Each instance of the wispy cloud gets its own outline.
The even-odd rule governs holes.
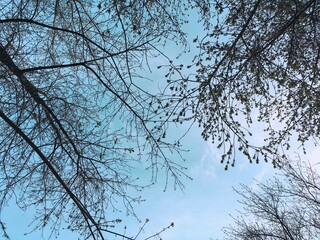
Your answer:
[[[203,146],[203,152],[201,157],[199,161],[198,161],[191,167],[190,172],[192,176],[198,179],[205,180],[211,180],[215,178],[216,176],[216,168],[219,163],[219,159],[221,158],[221,154],[219,153],[218,149],[213,146],[214,145],[206,141],[204,146],[203,144],[203,140],[199,145],[199,147]]]

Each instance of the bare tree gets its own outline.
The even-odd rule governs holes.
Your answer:
[[[229,227],[225,228],[226,239],[267,240],[283,239],[290,240],[306,240],[317,239],[320,233],[320,190],[319,186],[320,182],[320,176],[314,166],[302,164],[300,160],[297,164],[286,164],[282,170],[282,175],[271,180],[263,184],[261,183],[255,188],[246,186],[242,186],[242,190],[236,190],[241,197],[240,203],[243,205],[243,211],[239,210],[241,216],[234,218],[234,224]]]
[[[177,122],[193,121],[203,128],[202,135],[204,139],[212,141],[222,148],[224,153],[221,159],[227,166],[234,165],[237,157],[242,154],[252,162],[257,162],[261,160],[272,161],[275,166],[279,165],[282,156],[294,141],[302,145],[309,140],[319,140],[319,95],[320,87],[319,83],[320,23],[320,4],[318,0],[263,1],[259,0],[253,1],[232,0],[222,1],[217,0],[212,3],[216,8],[212,13],[215,25],[203,39],[199,38],[193,40],[199,44],[200,52],[189,66],[184,67],[172,65],[168,74],[169,87],[165,93],[168,97],[168,107],[173,109],[173,119]],[[249,137],[254,134],[252,127],[258,122],[264,123],[264,129],[267,133],[264,143],[259,145]],[[196,74],[188,75],[184,73],[185,68],[196,69]],[[275,122],[280,123],[275,126]]]
[[[0,209],[6,206],[7,201],[13,198],[23,210],[33,205],[38,211],[36,229],[44,228],[49,224],[53,234],[57,234],[65,218],[70,230],[79,231],[85,238],[104,239],[107,233],[122,235],[111,231],[108,227],[109,222],[114,220],[105,215],[108,210],[119,210],[116,203],[120,198],[129,214],[134,213],[132,203],[141,201],[139,197],[134,197],[127,194],[127,188],[142,190],[143,188],[132,173],[138,161],[144,161],[145,166],[153,172],[151,183],[155,181],[158,170],[163,169],[168,177],[172,177],[175,186],[183,186],[179,178],[185,175],[182,166],[168,158],[168,153],[180,152],[180,145],[178,141],[168,141],[165,137],[169,122],[161,102],[157,95],[141,87],[139,80],[143,78],[140,74],[142,68],[147,66],[149,57],[156,57],[158,53],[156,46],[170,40],[186,46],[185,34],[181,29],[181,25],[186,21],[185,14],[186,9],[197,8],[204,17],[208,10],[206,6],[207,1],[179,1],[155,0],[133,1],[45,0],[1,0],[0,5],[0,127],[1,185],[0,194],[1,198]]]

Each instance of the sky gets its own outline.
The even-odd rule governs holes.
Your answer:
[[[219,163],[221,154],[210,142],[205,142],[200,135],[201,129],[194,127],[183,140],[184,148],[191,150],[183,156],[186,158],[187,174],[194,180],[184,179],[185,189],[182,191],[178,189],[169,188],[165,191],[165,182],[161,180],[164,175],[160,175],[159,180],[156,184],[144,190],[142,196],[146,200],[135,208],[137,214],[142,221],[148,217],[149,221],[138,239],[143,239],[174,223],[174,227],[167,230],[161,235],[163,240],[198,240],[222,239],[223,234],[221,228],[233,223],[231,215],[237,216],[237,209],[241,209],[241,205],[236,201],[240,199],[232,188],[239,188],[240,183],[253,186],[258,182],[265,181],[280,171],[273,168],[271,163],[250,164],[248,160],[243,158],[238,160],[235,167],[225,171],[224,165]],[[41,240],[41,231],[36,231],[27,235],[23,234],[31,230],[28,226],[32,220],[33,210],[24,212],[16,208],[12,200],[10,206],[1,213],[2,218],[7,222],[7,231],[13,240]],[[141,224],[135,218],[124,216],[124,221],[115,229],[122,233],[126,225],[128,235],[134,236],[139,230]],[[190,39],[205,34],[199,31],[195,20],[186,27]],[[149,74],[152,79],[163,79],[163,74],[155,71],[156,66],[163,64],[162,59],[152,59],[151,64],[155,70]],[[315,147],[310,144],[306,158],[315,162],[320,154],[320,148]],[[63,230],[57,239],[77,239],[77,235]],[[190,61],[196,52],[195,48],[189,53],[176,61],[180,63]],[[175,46],[167,46],[166,51],[174,57],[177,51]],[[258,129],[253,137],[258,141],[263,139],[262,132]],[[292,156],[300,149],[292,149]],[[49,233],[44,233],[43,239],[47,239]],[[121,239],[110,235],[108,239]],[[184,131],[177,129],[173,131]]]
[[[161,235],[164,240],[172,240],[217,239],[222,237],[222,233],[221,228],[229,225],[232,221],[230,214],[236,215],[236,209],[240,209],[241,206],[237,203],[238,197],[232,188],[238,187],[240,183],[251,185],[255,184],[253,178],[259,181],[264,180],[271,176],[276,172],[270,163],[251,164],[245,159],[238,162],[235,168],[231,168],[227,171],[224,170],[224,165],[219,162],[219,154],[213,145],[201,139],[197,129],[191,131],[185,141],[184,145],[192,150],[186,156],[188,167],[187,173],[193,180],[184,179],[185,188],[184,191],[177,189],[169,188],[164,192],[165,185],[164,181],[159,180],[157,184],[145,190],[142,194],[145,200],[135,208],[137,214],[143,222],[147,218],[150,220],[146,226],[139,239],[143,239],[159,231],[174,222],[174,227],[167,230]],[[18,210],[13,206],[6,209],[2,214],[3,220],[7,220],[7,227],[9,235],[14,239],[24,239],[28,240],[37,239],[41,239],[41,230],[27,235],[22,235],[28,230],[28,225],[32,220],[32,210],[25,212]],[[124,216],[123,223],[119,224],[117,229],[120,233],[124,231],[126,225],[129,236],[134,236],[138,231],[141,225],[135,218]],[[57,239],[77,239],[75,235],[63,231]],[[47,239],[48,234],[44,232],[43,239]],[[106,239],[120,239],[111,237]]]
[[[136,213],[143,222],[147,218],[150,220],[146,226],[138,239],[143,239],[161,230],[174,222],[174,227],[167,230],[161,235],[162,239],[167,240],[189,240],[200,239],[198,240],[222,239],[223,233],[220,229],[234,223],[230,215],[237,216],[237,210],[241,210],[241,205],[236,201],[240,200],[233,188],[239,188],[242,183],[253,187],[259,182],[265,181],[281,171],[274,169],[271,163],[250,164],[246,159],[240,159],[234,168],[230,168],[225,172],[224,165],[219,162],[220,154],[215,147],[211,144],[202,140],[199,135],[199,129],[193,129],[185,140],[184,145],[192,150],[186,156],[189,168],[187,172],[194,180],[184,180],[185,187],[184,191],[177,189],[169,188],[164,192],[165,185],[164,181],[159,180],[157,184],[149,188],[145,189],[142,195],[145,201],[135,207]],[[8,234],[15,240],[24,239],[28,240],[41,239],[41,232],[36,230],[33,234],[23,235],[32,219],[32,211],[23,212],[11,207],[1,214],[8,223]],[[117,229],[120,233],[124,233],[124,227],[127,227],[126,233],[130,236],[134,236],[138,232],[141,225],[135,218],[124,216],[123,223],[119,224]],[[320,154],[320,148],[313,147],[310,143],[308,147],[308,154],[304,157],[312,162],[317,161]],[[61,240],[66,239],[77,239],[77,235],[74,235],[69,232],[63,231],[57,239]],[[110,235],[108,239],[119,239]],[[297,149],[293,149],[292,152],[295,156]],[[48,239],[46,232],[43,239]]]

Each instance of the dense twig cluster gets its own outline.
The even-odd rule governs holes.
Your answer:
[[[308,165],[300,161],[297,163],[289,163],[283,167],[283,175],[278,178],[275,178],[264,184],[258,183],[258,186],[254,187],[242,186],[242,190],[236,190],[241,197],[240,203],[244,206],[243,212],[240,210],[241,215],[234,218],[235,224],[224,229],[226,234],[225,239],[239,239],[254,240],[259,239],[264,240],[287,239],[294,240],[298,239],[309,240],[316,239],[320,233],[320,224],[319,220],[320,210],[320,191],[319,187],[320,179],[319,173],[315,170],[315,166]]]
[[[202,135],[204,139],[217,143],[218,147],[223,147],[222,162],[226,163],[226,168],[230,165],[234,166],[237,152],[243,153],[250,161],[271,160],[275,166],[279,165],[282,156],[289,147],[292,139],[302,144],[311,139],[319,139],[319,97],[320,87],[319,83],[320,23],[320,4],[318,0],[280,1],[217,1],[213,3],[215,10],[212,15],[215,20],[215,25],[203,39],[194,39],[199,45],[200,51],[189,68],[197,68],[197,75],[185,77],[182,70],[176,67],[171,67],[168,77],[171,85],[168,95],[175,94],[175,99],[169,97],[170,104],[175,104],[175,108],[180,109],[175,120],[182,122],[189,120],[196,121],[203,129]],[[249,140],[252,133],[251,127],[258,122],[264,123],[266,134],[263,144],[256,144]],[[181,74],[173,75],[173,71]]]

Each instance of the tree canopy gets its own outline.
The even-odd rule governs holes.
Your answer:
[[[179,141],[165,139],[169,119],[160,117],[165,116],[158,96],[141,87],[141,69],[147,68],[149,59],[160,54],[157,47],[169,40],[185,46],[187,42],[181,27],[186,20],[185,11],[195,7],[204,18],[204,5],[206,1],[159,1],[147,0],[143,1],[35,0],[2,0],[0,4],[0,106],[1,130],[0,143],[1,169],[0,210],[12,197],[23,210],[33,205],[37,210],[35,229],[40,229],[49,225],[53,235],[58,234],[61,225],[65,220],[68,229],[80,232],[85,238],[104,239],[108,233],[116,234],[108,228],[110,222],[117,220],[107,217],[107,211],[126,211],[134,214],[133,203],[141,200],[139,196],[135,197],[128,194],[128,189],[132,188],[141,191],[145,185],[154,183],[158,171],[163,170],[173,181],[175,186],[182,186],[180,177],[185,174],[178,161],[172,161],[168,153],[181,151]],[[139,182],[132,172],[139,162],[153,173],[149,184]],[[119,206],[119,201],[124,203]]]
[[[70,230],[79,231],[85,238],[104,239],[109,233],[129,238],[111,231],[108,224],[118,219],[108,219],[107,212],[123,210],[134,214],[133,204],[142,198],[128,195],[128,189],[142,190],[146,185],[140,183],[132,173],[136,166],[143,166],[151,172],[150,185],[155,182],[159,170],[166,172],[166,185],[171,180],[176,188],[182,186],[181,177],[185,175],[184,166],[170,157],[172,153],[181,154],[180,138],[170,139],[166,137],[172,123],[197,122],[202,129],[202,137],[215,143],[223,150],[222,161],[227,166],[234,165],[239,152],[245,155],[250,161],[271,160],[275,166],[280,165],[293,138],[302,145],[310,139],[318,140],[320,132],[319,117],[319,62],[320,44],[319,39],[320,3],[316,0],[257,0],[253,1],[233,0],[145,0],[141,1],[37,0],[1,0],[0,5],[0,132],[0,172],[0,210],[12,197],[23,210],[31,206],[39,209],[35,229],[51,226],[53,235],[59,233],[60,226],[65,222]],[[182,27],[188,20],[187,13],[192,10],[196,12],[207,34],[204,38],[196,37],[193,42],[199,46],[199,52],[189,64],[179,64],[168,59],[167,87],[157,92],[150,91],[143,83],[143,70],[149,70],[149,59],[167,55],[160,49],[168,42],[173,42],[184,49],[188,47],[187,34]],[[267,136],[262,145],[251,141],[252,127],[256,122],[263,122]],[[117,203],[120,199],[123,204],[120,208]]]
[[[243,206],[243,210],[240,210],[239,216],[233,218],[235,223],[224,229],[226,235],[224,239],[237,240],[243,239],[248,240],[268,240],[285,239],[296,240],[294,239],[309,240],[316,239],[320,233],[320,224],[319,220],[320,208],[320,191],[319,186],[320,176],[316,169],[317,165],[309,165],[305,162],[299,161],[295,163],[288,163],[283,167],[281,176],[278,176],[266,183],[258,183],[256,187],[242,186],[241,190],[236,190],[241,198],[240,202]]]
[[[226,168],[230,165],[234,166],[237,153],[242,153],[251,161],[259,162],[260,159],[271,160],[276,167],[281,163],[281,159],[293,140],[303,145],[307,140],[319,140],[319,105],[319,62],[320,44],[319,40],[320,12],[320,6],[319,1],[313,0],[240,1],[231,0],[223,1],[213,1],[212,5],[215,9],[212,14],[214,25],[203,39],[195,38],[194,41],[199,43],[200,53],[194,57],[193,63],[184,68],[196,68],[196,75],[186,75],[176,67],[169,70],[181,73],[178,78],[170,74],[169,82],[172,92],[168,91],[168,95],[176,94],[175,108],[180,108],[175,121],[182,122],[192,120],[197,122],[203,129],[202,135],[204,139],[217,143],[218,147],[223,147],[222,162],[226,163]],[[253,134],[252,129],[258,121],[264,123],[264,130],[267,134],[263,144],[257,144],[249,137]]]

